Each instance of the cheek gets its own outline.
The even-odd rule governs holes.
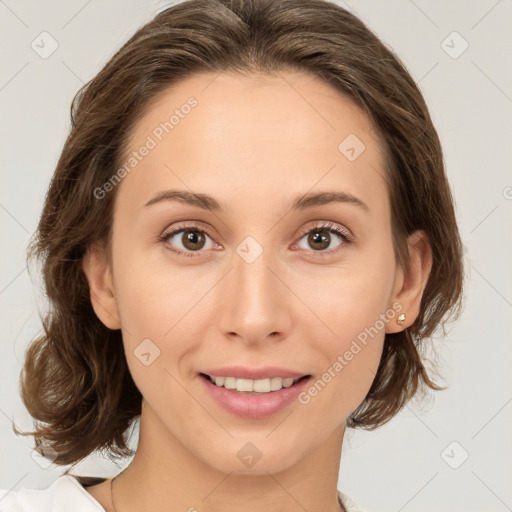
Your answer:
[[[123,342],[129,370],[137,387],[148,403],[156,410],[180,411],[181,417],[180,421],[187,421],[190,396],[184,392],[182,385],[184,375],[180,374],[181,364],[197,346],[197,341],[191,342],[194,325],[193,304],[200,300],[199,290],[185,284],[183,275],[176,271],[170,272],[168,267],[164,275],[162,268],[143,261],[135,256],[119,261],[116,288],[118,295],[118,307],[123,329]]]
[[[314,345],[313,354],[322,354],[318,361],[315,377],[298,401],[307,406],[311,403],[315,409],[324,411],[326,423],[334,425],[350,415],[364,399],[369,390],[377,372],[384,344],[386,319],[391,317],[390,312],[386,318],[387,310],[382,307],[383,301],[378,301],[363,293],[359,296],[352,292],[346,301],[340,300],[330,309],[325,311],[325,317],[336,335],[322,337],[311,337]]]
[[[349,268],[340,269],[326,285],[309,286],[308,304],[322,321],[323,337],[314,331],[313,323],[318,330],[318,319],[312,319],[309,336],[316,354],[321,354],[321,367],[317,368],[317,378],[303,396],[303,404],[315,402],[317,406],[333,414],[347,416],[359,405],[366,395],[375,377],[382,353],[387,323],[395,321],[396,313],[390,302],[394,281],[395,265],[392,246],[363,258]]]
[[[171,265],[160,251],[144,252],[135,250],[128,252],[119,244],[117,248],[117,258],[114,262],[116,298],[123,331],[123,340],[127,361],[133,378],[143,395],[149,397],[167,391],[167,396],[180,397],[180,388],[176,381],[183,381],[185,371],[182,363],[199,349],[201,337],[196,335],[198,328],[198,315],[201,311],[201,301],[217,279],[216,275],[209,275],[207,270],[198,271],[198,267],[180,267]]]
[[[299,292],[303,297],[307,297],[307,303],[310,308],[323,323],[325,336],[312,337],[325,348],[323,352],[331,355],[336,352],[347,349],[351,341],[369,329],[375,334],[376,330],[384,332],[385,326],[382,321],[382,315],[387,315],[388,320],[394,313],[391,302],[395,271],[394,257],[391,248],[387,251],[377,251],[373,254],[369,252],[355,257],[347,264],[331,270],[329,274],[310,276],[296,280],[302,283]]]
[[[167,263],[164,255],[159,250],[145,251],[136,249],[129,252],[119,243],[117,255],[114,265],[116,272],[115,284],[117,305],[123,326],[129,335],[161,339],[169,333],[180,319],[184,317],[194,301],[199,300],[202,287],[199,280],[194,278],[185,270]]]

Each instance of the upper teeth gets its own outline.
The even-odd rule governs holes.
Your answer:
[[[301,378],[286,378],[276,377],[256,380],[231,377],[217,376],[212,376],[208,375],[211,381],[215,383],[217,386],[235,390],[242,392],[254,392],[265,393],[290,387]]]

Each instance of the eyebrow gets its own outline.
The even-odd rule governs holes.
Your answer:
[[[320,206],[332,203],[345,203],[355,205],[368,212],[370,208],[360,199],[350,193],[342,191],[324,191],[315,193],[306,193],[295,198],[292,203],[291,210],[300,211],[317,206]],[[157,194],[144,204],[144,207],[148,207],[163,201],[177,201],[209,211],[216,212],[224,212],[226,211],[216,199],[206,194],[200,193],[196,193],[183,190],[165,190]]]

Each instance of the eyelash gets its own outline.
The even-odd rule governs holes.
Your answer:
[[[296,243],[298,243],[304,236],[316,231],[327,231],[339,236],[344,241],[341,245],[334,249],[321,251],[310,251],[316,253],[321,257],[324,255],[329,255],[344,249],[353,242],[354,238],[348,231],[330,222],[321,224],[302,230]],[[173,248],[169,245],[168,240],[178,233],[188,231],[196,231],[206,235],[211,238],[211,236],[203,226],[191,223],[193,224],[182,225],[164,233],[158,240],[166,245],[166,249],[181,256],[190,257],[197,257],[202,251],[195,251],[187,252]]]

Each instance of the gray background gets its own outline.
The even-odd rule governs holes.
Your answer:
[[[464,312],[445,337],[438,336],[435,343],[448,388],[421,408],[410,403],[393,421],[375,432],[349,432],[345,438],[339,486],[369,511],[512,511],[512,439],[511,312],[512,304],[511,275],[512,247],[510,233],[512,201],[511,150],[512,131],[511,0],[454,1],[398,0],[354,0],[340,3],[359,15],[403,60],[422,89],[443,142],[448,174],[453,188],[460,227],[466,250],[467,274]],[[66,468],[45,464],[33,453],[31,440],[13,435],[11,421],[26,430],[33,426],[19,398],[18,379],[26,346],[40,327],[37,305],[43,307],[36,273],[31,281],[24,263],[27,242],[36,227],[46,190],[69,128],[69,105],[76,90],[98,72],[108,59],[135,30],[165,6],[164,2],[134,1],[0,1],[0,34],[2,51],[0,73],[1,134],[0,237],[0,337],[0,489],[45,488]],[[98,457],[92,457],[80,466],[81,474],[111,476],[122,468]],[[30,47],[45,37],[45,49],[51,48],[48,36],[39,36],[45,30],[58,42],[57,50],[45,59]]]

